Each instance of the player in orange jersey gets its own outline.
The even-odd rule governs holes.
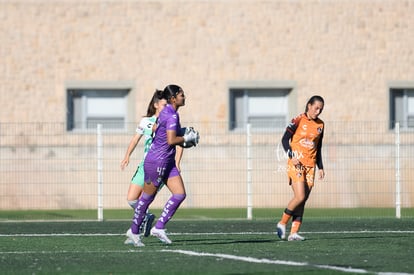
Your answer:
[[[307,102],[305,112],[295,117],[287,127],[282,139],[282,145],[288,156],[287,170],[289,182],[294,192],[294,196],[289,202],[277,226],[277,235],[282,239],[286,239],[286,225],[292,217],[292,224],[290,233],[288,237],[288,241],[301,241],[306,239],[298,234],[302,221],[305,205],[314,184],[316,165],[318,169],[318,177],[321,181],[325,176],[324,172],[321,152],[324,129],[324,122],[318,118],[324,107],[324,101],[322,97],[315,95],[310,98]]]

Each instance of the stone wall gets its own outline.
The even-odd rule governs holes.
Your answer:
[[[161,88],[170,83],[177,83],[183,87],[188,97],[187,106],[180,111],[184,120],[210,122],[228,120],[228,81],[256,81],[260,82],[291,81],[297,84],[297,112],[302,111],[308,97],[316,93],[325,97],[326,103],[323,119],[333,121],[388,121],[389,95],[388,84],[393,81],[413,82],[414,49],[414,2],[393,0],[309,1],[215,1],[156,1],[148,0],[126,1],[38,1],[8,0],[0,2],[0,17],[1,23],[0,42],[0,122],[66,122],[65,84],[69,81],[98,82],[131,81],[136,89],[136,121],[144,114],[149,96],[155,88]]]

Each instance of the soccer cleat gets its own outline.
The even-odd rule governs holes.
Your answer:
[[[142,234],[145,227],[146,219],[147,221],[147,216],[145,216],[141,224],[142,225],[140,225],[138,230],[139,234]]]
[[[154,227],[153,227],[150,232],[151,236],[157,237],[160,241],[165,243],[167,244],[171,244],[172,242],[167,236],[165,230],[166,229],[158,229]]]
[[[288,236],[288,241],[304,241],[305,239],[305,238],[296,233],[293,233]]]
[[[150,231],[155,218],[155,215],[150,213],[147,213],[143,223],[142,226],[141,233],[142,231],[144,232],[144,236],[147,237],[150,235]]]
[[[135,234],[130,230],[132,229],[128,229],[126,235],[130,241],[127,243],[127,241],[123,242],[126,244],[133,244],[136,247],[141,247],[145,246],[143,242],[142,244],[141,238],[139,234]]]
[[[277,234],[280,239],[285,239],[286,237],[286,225],[284,225],[279,222],[277,225]]]
[[[124,241],[125,246],[126,245],[133,245],[134,243],[134,241],[132,239],[128,238]]]

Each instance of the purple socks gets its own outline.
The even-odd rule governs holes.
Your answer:
[[[172,217],[180,205],[184,200],[186,196],[186,194],[173,194],[167,202],[160,217],[157,222],[155,226],[158,229],[164,229],[166,224]]]
[[[139,233],[139,228],[141,224],[145,217],[148,208],[150,204],[154,199],[156,195],[150,195],[144,192],[143,192],[136,205],[135,211],[134,212],[134,216],[132,221],[131,228],[132,233],[137,234]]]

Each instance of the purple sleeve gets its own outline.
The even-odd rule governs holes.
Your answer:
[[[174,116],[170,116],[167,120],[166,127],[167,132],[169,130],[173,130],[177,132],[177,133],[181,132],[176,129],[180,129],[180,125],[179,122],[178,117],[177,115],[172,115]]]

